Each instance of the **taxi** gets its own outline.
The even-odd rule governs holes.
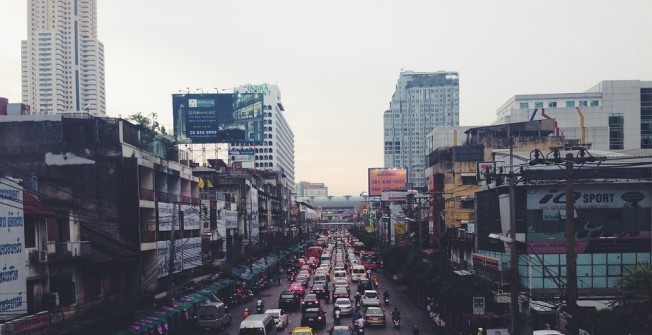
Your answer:
[[[311,327],[295,327],[290,334],[293,335],[316,335],[316,334]]]

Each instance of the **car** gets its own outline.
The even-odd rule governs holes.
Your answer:
[[[318,299],[324,299],[326,294],[325,285],[323,284],[313,284],[310,293],[315,294],[317,295]]]
[[[365,312],[364,315],[364,319],[365,325],[369,326],[374,325],[380,325],[384,327],[386,323],[384,311],[379,307],[368,307]]]
[[[324,311],[320,308],[307,308],[302,315],[301,322],[301,326],[307,326],[312,327],[318,329],[323,329],[326,324],[326,316]]]
[[[363,293],[367,290],[372,290],[373,288],[372,284],[370,279],[365,278],[361,278],[358,282],[358,288],[357,286],[358,292]]]
[[[315,333],[312,328],[308,327],[295,327],[290,334],[291,335],[316,335],[316,331]]]
[[[344,270],[338,270],[333,272],[333,278],[336,280],[347,280],[348,282],[348,276],[346,271]]]
[[[301,282],[295,281],[290,284],[289,290],[292,291],[297,292],[295,293],[299,296],[304,296],[305,292],[305,288]]]
[[[320,301],[317,295],[312,293],[310,294],[306,294],[302,300],[301,305],[302,303],[302,310],[306,310],[308,308],[321,307]]]
[[[279,297],[279,308],[295,311],[299,309],[301,305],[301,299],[297,292],[289,290],[286,290],[281,293]],[[300,285],[301,289],[304,287]]]
[[[310,260],[306,265],[302,265],[300,269],[300,274],[303,271],[307,271],[309,275],[310,274],[312,273],[312,269],[310,264],[312,264]]]
[[[268,309],[266,310],[265,310],[264,314],[268,314],[272,316],[274,319],[276,326],[277,329],[285,329],[288,324],[288,315],[286,311],[282,309]]]
[[[304,287],[307,287],[309,284],[310,276],[304,273],[296,276],[295,280],[296,282],[300,282]]]
[[[318,284],[323,284],[324,286],[327,285],[327,279],[326,275],[322,274],[315,274],[315,276],[313,278],[313,285]]]
[[[350,294],[348,290],[345,289],[347,288],[342,287],[338,287],[334,289],[332,293],[332,299],[333,301],[339,298],[350,298]]]
[[[347,298],[339,298],[335,300],[334,305],[334,309],[335,311],[335,307],[339,307],[342,316],[343,315],[352,315],[353,311],[353,306],[351,301]]]
[[[377,291],[373,290],[366,290],[362,296],[361,300],[361,304],[366,307],[369,306],[380,306],[380,299],[378,294]]]
[[[352,330],[350,327],[346,326],[334,326],[329,333],[331,335],[349,335],[353,334]]]
[[[350,287],[348,281],[340,279],[341,280],[336,280],[333,284],[333,289],[335,289],[339,287],[343,287],[346,288],[350,293]]]

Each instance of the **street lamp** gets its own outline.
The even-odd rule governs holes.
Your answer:
[[[517,250],[517,239],[506,236],[503,236],[499,234],[491,233],[488,237],[493,240],[497,240],[508,243],[510,247],[510,252],[511,284],[510,300],[511,310],[511,322],[512,326],[511,333],[513,335],[518,335],[519,327],[519,286],[518,263],[518,258],[516,254]]]

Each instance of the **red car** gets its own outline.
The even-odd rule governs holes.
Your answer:
[[[312,274],[312,269],[310,265],[306,264],[307,265],[302,265],[300,269],[300,270],[304,270],[308,271],[309,274]]]
[[[292,282],[290,285],[289,290],[292,291],[296,292],[296,294],[300,296],[304,296],[305,292],[305,289],[302,283],[300,282]]]

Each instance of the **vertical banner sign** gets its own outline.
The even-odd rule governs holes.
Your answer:
[[[26,270],[24,250],[24,220],[22,187],[12,179],[0,178],[0,319],[10,320],[27,313],[26,278]]]
[[[181,205],[181,209],[184,213],[183,220],[183,230],[195,230],[200,229],[200,218],[199,207],[197,206],[185,205]]]
[[[201,242],[201,237],[192,237],[194,238],[183,239],[178,241],[183,241],[182,253],[183,255],[183,268],[184,270],[196,267],[202,265]]]
[[[483,297],[473,297],[473,315],[484,315],[485,313],[485,298]]]
[[[159,231],[171,231],[173,222],[174,221],[175,226],[175,230],[180,230],[178,214],[179,213],[175,213],[175,208],[174,204],[159,202],[158,205],[158,227]]]
[[[260,225],[258,215],[258,190],[252,188],[251,193],[250,191],[251,196],[251,200],[250,202],[251,206],[251,210],[249,214],[250,215],[251,241],[257,243],[259,240],[259,229]]]

